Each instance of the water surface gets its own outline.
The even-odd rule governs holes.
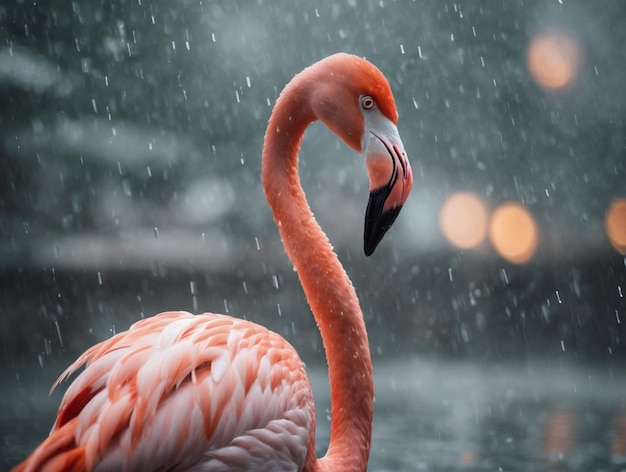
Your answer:
[[[586,366],[567,364],[558,359],[540,359],[524,363],[487,363],[425,360],[414,358],[375,362],[375,421],[369,471],[626,471],[626,383],[623,370],[605,366]],[[19,380],[14,377],[5,378],[0,421],[2,440],[0,447],[1,466],[6,468],[25,456],[49,431],[60,396],[57,392],[48,398],[47,391],[56,371],[38,368],[38,375]],[[318,414],[318,455],[324,452],[329,436],[329,397],[325,368],[310,367],[309,374],[315,390]]]

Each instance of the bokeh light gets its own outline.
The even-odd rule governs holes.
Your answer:
[[[501,205],[495,210],[492,216],[489,229],[489,237],[494,247],[500,255],[509,261],[514,263],[521,264],[526,262],[534,255],[538,241],[538,232],[534,219],[525,207],[517,203],[510,202]]]
[[[542,87],[549,89],[561,89],[571,84],[577,76],[581,60],[581,49],[577,40],[570,35],[560,32],[550,32],[536,35],[531,41],[527,53],[527,67],[534,80]]]
[[[466,249],[474,247],[484,241],[487,233],[487,228],[488,216],[486,206],[480,198],[470,193],[462,192],[454,194],[448,198],[440,210],[439,219],[439,226],[445,237],[454,245],[460,248]]]
[[[621,198],[613,201],[606,212],[605,219],[605,230],[611,244],[616,250],[622,254],[626,254],[626,198]]]

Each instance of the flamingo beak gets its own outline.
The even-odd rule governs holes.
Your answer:
[[[394,125],[390,132],[384,134],[369,130],[370,135],[364,151],[370,182],[370,195],[365,217],[364,240],[364,250],[366,257],[371,255],[396,219],[409,194],[412,187],[413,179],[411,168],[401,140]]]

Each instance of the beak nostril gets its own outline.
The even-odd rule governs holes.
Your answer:
[[[397,144],[393,144],[393,149],[400,163],[402,170],[403,177],[405,178],[407,177],[406,158],[405,153],[401,150]]]

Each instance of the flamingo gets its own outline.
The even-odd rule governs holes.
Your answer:
[[[318,119],[364,157],[370,183],[370,195],[365,217],[364,252],[370,256],[396,218],[412,187],[412,173],[397,127],[397,111],[388,81],[373,64],[356,56],[338,52],[297,73],[278,97],[267,127],[262,154],[262,182],[285,249],[294,266],[322,336],[328,364],[332,406],[330,443],[323,459],[315,456],[315,406],[304,365],[294,348],[282,337],[259,325],[229,316],[209,313],[194,315],[184,312],[167,312],[137,322],[128,329],[90,348],[63,372],[51,389],[86,364],[66,391],[50,434],[14,471],[150,470],[155,471],[365,471],[370,452],[373,412],[373,373],[366,329],[355,289],[308,206],[298,175],[298,154],[305,128]]]

